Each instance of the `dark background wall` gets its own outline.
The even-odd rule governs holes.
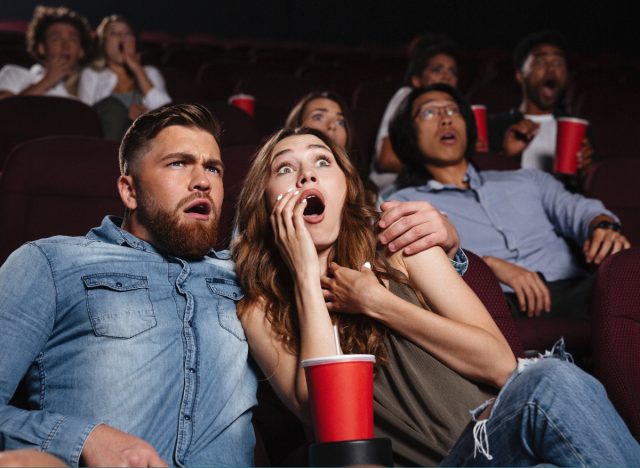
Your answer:
[[[636,23],[637,15],[632,12],[635,2],[523,1],[496,2],[455,0],[442,1],[420,0],[263,0],[196,1],[192,0],[114,0],[92,1],[85,0],[42,2],[27,0],[0,0],[0,19],[29,19],[36,4],[66,5],[85,15],[94,27],[105,14],[120,13],[130,17],[139,30],[163,30],[178,35],[196,32],[205,32],[231,38],[245,38],[354,45],[377,44],[394,47],[404,45],[413,35],[428,31],[444,33],[454,37],[463,47],[472,48],[496,47],[510,49],[524,33],[545,28],[557,29],[563,32],[576,52],[583,54],[610,54],[638,57],[639,35]]]

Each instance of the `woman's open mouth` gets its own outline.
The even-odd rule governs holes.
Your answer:
[[[306,206],[303,212],[303,215],[306,221],[313,224],[321,222],[324,218],[324,214],[326,206],[322,195],[318,190],[311,190],[303,193],[301,199],[306,201]]]

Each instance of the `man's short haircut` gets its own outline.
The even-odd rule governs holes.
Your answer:
[[[413,102],[427,92],[436,91],[443,92],[449,95],[459,107],[466,125],[467,141],[465,156],[468,160],[474,155],[477,133],[474,115],[470,105],[460,90],[447,84],[438,83],[427,86],[413,89],[401,103],[389,125],[389,136],[393,150],[401,161],[403,166],[396,183],[397,188],[422,185],[432,177],[425,167],[425,157],[419,147],[418,136],[413,109]]]
[[[555,46],[561,50],[565,56],[567,55],[568,47],[565,37],[559,32],[551,30],[545,30],[533,33],[526,36],[516,45],[513,55],[513,63],[516,70],[521,70],[528,56],[534,48],[544,44],[547,44]]]
[[[143,114],[134,121],[124,136],[119,149],[119,163],[121,175],[127,175],[131,173],[132,166],[138,158],[145,153],[150,141],[154,138],[164,129],[171,126],[180,126],[202,130],[212,135],[220,146],[220,126],[217,120],[206,107],[198,104],[169,104]]]
[[[83,64],[89,61],[92,50],[92,45],[91,30],[87,21],[84,17],[75,12],[64,7],[57,7],[37,6],[34,11],[34,14],[28,26],[26,37],[27,51],[38,61],[42,61],[45,57],[37,52],[38,44],[45,42],[47,29],[52,25],[58,23],[66,23],[76,28],[80,36],[81,44],[84,51],[84,57],[80,63]]]
[[[428,34],[420,37],[412,43],[410,54],[409,63],[406,70],[404,79],[405,85],[411,86],[411,76],[421,76],[424,70],[427,66],[431,58],[437,55],[442,54],[452,57],[457,64],[459,62],[458,58],[459,54],[457,44],[447,37],[440,35]]]

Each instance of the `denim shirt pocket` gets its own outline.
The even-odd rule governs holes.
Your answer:
[[[86,289],[88,314],[95,334],[99,336],[128,339],[140,334],[156,326],[157,322],[150,298],[147,277],[118,273],[100,273],[81,277]]]
[[[222,278],[206,278],[208,288],[213,295],[218,297],[216,303],[218,318],[221,327],[229,332],[242,341],[246,341],[246,337],[244,331],[236,313],[236,306],[238,301],[244,297],[244,293],[235,281]]]

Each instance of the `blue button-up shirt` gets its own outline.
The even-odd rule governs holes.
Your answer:
[[[107,217],[84,237],[55,237],[28,243],[12,254],[0,270],[0,430],[7,449],[34,446],[55,454],[71,465],[77,465],[85,439],[97,424],[105,423],[150,442],[168,464],[186,465],[251,466],[255,439],[251,423],[251,409],[256,403],[256,376],[248,364],[248,344],[234,307],[242,295],[228,252],[212,252],[197,262],[161,255],[152,246],[120,228]],[[21,379],[26,375],[29,412],[7,404]]]
[[[422,186],[403,189],[390,195],[390,199],[405,201],[425,200],[446,214],[459,232],[462,247],[484,256],[494,256],[518,265],[531,271],[540,272],[550,281],[582,276],[586,274],[577,263],[563,236],[576,240],[580,245],[587,239],[589,223],[598,215],[606,214],[616,219],[599,201],[568,192],[553,176],[537,170],[525,169],[514,171],[476,171],[470,164],[466,174],[469,190],[431,180]],[[503,290],[512,291],[509,287],[503,284]]]

